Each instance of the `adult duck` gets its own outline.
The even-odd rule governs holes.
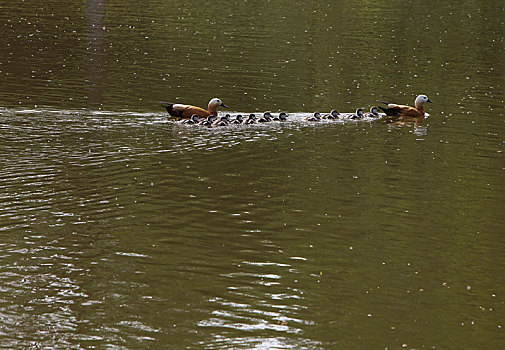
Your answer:
[[[415,117],[424,117],[425,113],[423,105],[426,103],[434,103],[425,95],[419,95],[415,100],[415,107],[404,105],[400,105],[386,102],[382,101],[377,101],[387,105],[387,108],[379,107],[387,116],[402,117],[400,116]]]
[[[201,118],[206,118],[211,115],[217,116],[217,108],[221,106],[227,108],[229,108],[218,98],[214,98],[209,101],[207,110],[195,106],[175,103],[165,102],[159,102],[167,111],[172,117],[183,119],[189,119],[192,115],[196,114]]]

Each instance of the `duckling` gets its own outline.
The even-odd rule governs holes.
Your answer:
[[[216,116],[212,115],[211,115],[206,118],[202,118],[200,122],[199,121],[199,125],[207,126],[211,126],[215,121],[217,118]]]
[[[325,115],[322,117],[323,119],[334,120],[339,118],[340,113],[338,113],[334,108],[330,113]]]
[[[166,109],[170,116],[181,119],[189,119],[193,114],[197,114],[199,117],[204,118],[208,117],[210,115],[217,115],[217,108],[221,106],[228,108],[219,98],[214,98],[209,101],[207,110],[202,108],[190,105],[181,104],[166,102],[160,102],[161,105]]]
[[[213,122],[212,126],[226,126],[230,124],[229,120],[228,122],[229,115],[225,115],[225,116],[220,117],[215,121]]]
[[[250,114],[246,120],[244,120],[243,124],[255,124],[256,122],[256,118],[255,114]]]
[[[239,113],[231,123],[234,124],[242,124],[244,120],[243,121],[243,116],[240,114]]]
[[[364,114],[364,117],[371,118],[376,118],[380,117],[379,113],[378,112],[378,107],[374,106],[373,105],[370,109],[370,112]]]
[[[394,104],[382,101],[377,101],[387,105],[388,108],[378,107],[385,112],[387,116],[402,117],[400,116],[418,117],[422,117],[425,115],[424,106],[423,108],[424,103],[434,103],[425,95],[418,95],[415,101],[415,107],[410,107],[412,106]]]
[[[199,123],[201,118],[196,114],[193,114],[190,119],[186,119],[181,123],[189,125],[194,125]]]
[[[346,116],[345,119],[355,120],[360,119],[363,117],[364,113],[362,108],[357,108],[355,114]]]
[[[272,117],[270,112],[265,112],[262,117],[261,117],[256,121],[260,123],[269,122],[272,120]]]
[[[314,112],[313,115],[306,118],[305,119],[305,120],[310,121],[319,121],[321,120],[321,116],[319,112]]]
[[[280,112],[278,116],[272,116],[272,121],[285,121],[287,118],[287,114],[284,112]]]

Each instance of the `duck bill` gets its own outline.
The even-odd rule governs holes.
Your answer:
[[[227,108],[229,107],[227,106],[223,103],[221,103],[220,106]]]
[[[429,103],[434,103],[434,102],[428,99],[426,102]]]

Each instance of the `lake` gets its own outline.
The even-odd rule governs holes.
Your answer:
[[[238,1],[226,3],[195,1],[40,0],[0,3],[0,281],[0,347],[14,349],[164,348],[239,349],[500,349],[505,343],[505,107],[505,6],[501,1],[423,2],[360,2]],[[182,125],[171,120],[158,101],[179,102],[205,106],[211,97],[220,97],[229,108],[220,108],[220,114],[289,112],[289,121],[215,128]],[[417,94],[425,94],[436,103],[425,105],[429,116],[421,121],[309,122],[302,119],[314,112],[367,110],[379,100],[412,104]]]

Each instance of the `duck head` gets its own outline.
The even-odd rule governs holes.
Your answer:
[[[370,113],[374,115],[378,115],[378,107],[374,106],[373,105],[370,109]]]
[[[191,117],[191,121],[194,123],[198,123],[200,121],[200,117],[198,115],[194,114]]]
[[[330,115],[335,118],[339,118],[337,117],[341,114],[339,113],[334,108],[332,111],[331,109]]]
[[[415,101],[415,106],[416,108],[420,107],[425,103],[434,103],[425,95],[418,95]]]
[[[356,108],[356,115],[361,118],[362,116],[363,118],[364,113],[362,108],[358,108],[357,110]]]
[[[218,98],[214,98],[210,100],[208,106],[208,110],[215,110],[219,107],[221,106],[227,108],[229,108]]]
[[[279,115],[279,119],[283,121],[287,119],[288,116],[287,113],[283,112],[280,112]]]

